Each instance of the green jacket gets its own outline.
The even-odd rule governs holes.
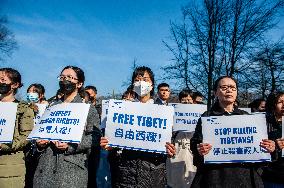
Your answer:
[[[13,142],[8,144],[1,144],[0,157],[0,177],[19,176],[21,176],[25,174],[25,166],[24,153],[23,151],[28,142],[26,139],[33,127],[34,123],[34,113],[33,109],[30,108],[28,104],[24,102],[20,102],[17,107],[17,110],[15,126],[14,131]]]

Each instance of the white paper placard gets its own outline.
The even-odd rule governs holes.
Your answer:
[[[28,137],[28,139],[56,140],[64,142],[70,142],[79,143],[81,140],[83,132],[86,122],[90,106],[90,104],[80,103],[62,103],[50,107],[46,109],[44,113]]]
[[[17,109],[17,103],[9,102],[0,102],[0,143],[12,143],[13,139],[15,125]]]
[[[195,131],[195,128],[198,120],[201,116],[207,109],[207,107],[206,105],[196,104],[190,104],[172,103],[168,104],[172,106],[173,106],[175,111],[174,120],[173,131],[180,131],[191,132]]]
[[[209,143],[212,145],[212,149],[208,154],[204,156],[205,163],[230,163],[253,162],[258,162],[271,161],[271,156],[264,148],[260,147],[260,142],[264,139],[268,139],[267,131],[265,115],[261,114],[256,115],[244,115],[224,116],[220,116],[202,117],[202,123],[203,143]]]
[[[102,129],[106,127],[106,125],[108,110],[109,100],[102,100],[102,111],[101,120],[100,129]]]
[[[34,120],[35,126],[39,120],[44,113],[46,109],[47,105],[48,104],[42,104],[36,103],[36,104],[38,108],[38,112],[35,116]]]
[[[137,102],[133,102],[118,100],[110,100],[105,133],[109,140],[109,145],[114,147],[118,147],[127,149],[138,150],[149,152],[166,153],[165,143],[171,141],[173,121],[174,110],[172,106],[159,105],[155,104],[148,104]]]

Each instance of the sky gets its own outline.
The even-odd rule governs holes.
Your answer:
[[[91,1],[59,0],[0,0],[0,13],[7,16],[9,22],[8,27],[13,31],[19,47],[10,58],[1,66],[16,68],[22,75],[24,86],[20,91],[21,96],[25,95],[27,87],[33,83],[40,83],[45,86],[47,98],[53,96],[58,88],[58,82],[57,77],[65,66],[72,65],[82,68],[85,73],[86,78],[85,85],[95,85],[98,90],[98,95],[108,95],[113,92],[120,93],[124,91],[123,83],[131,78],[132,71],[131,67],[135,58],[139,66],[143,65],[148,66],[154,71],[156,78],[160,78],[163,73],[160,67],[169,64],[171,56],[163,44],[161,40],[167,40],[170,34],[169,29],[170,21],[176,21],[181,19],[181,7],[187,4],[189,0],[95,0]]]

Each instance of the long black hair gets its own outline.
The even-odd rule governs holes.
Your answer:
[[[284,95],[284,92],[282,91],[277,91],[270,93],[267,99],[265,107],[266,112],[266,116],[267,122],[273,125],[275,125],[277,123],[275,111],[277,103],[280,97]]]

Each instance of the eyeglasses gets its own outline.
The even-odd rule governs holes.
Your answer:
[[[61,75],[56,78],[59,80],[70,80],[68,81],[73,80],[77,80],[79,79],[72,77],[74,76],[68,75]]]
[[[229,88],[233,91],[236,91],[237,90],[236,86],[232,85],[223,85],[218,87],[223,91],[227,91]]]

